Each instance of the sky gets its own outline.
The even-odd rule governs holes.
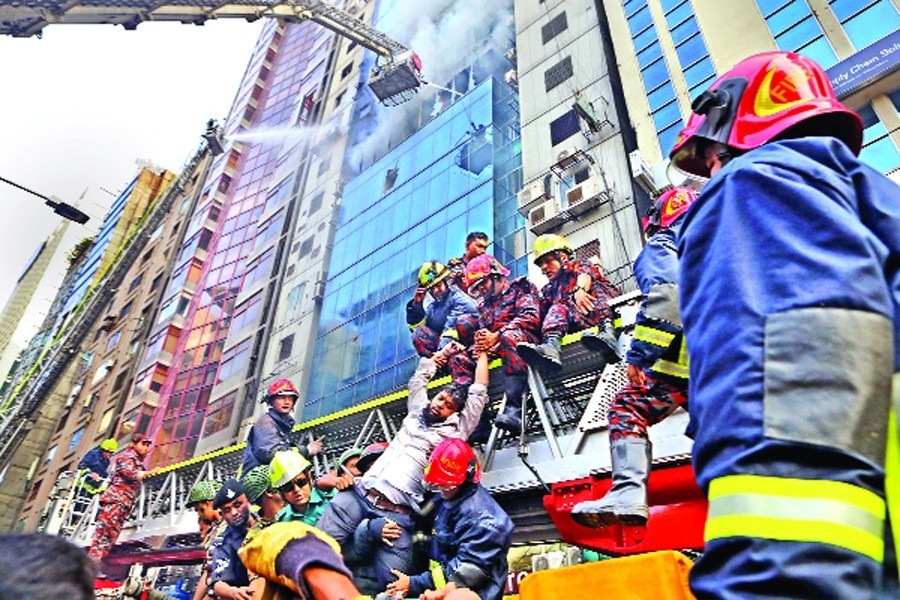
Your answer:
[[[200,26],[165,23],[142,23],[134,32],[112,25],[50,25],[44,29],[43,39],[0,37],[0,79],[4,83],[0,101],[0,176],[47,196],[55,196],[74,205],[87,189],[81,209],[90,215],[96,229],[103,220],[105,206],[131,181],[138,171],[136,160],[149,160],[176,173],[198,147],[208,118],[225,119],[264,21],[250,24],[242,20],[220,20]],[[5,304],[32,253],[61,221],[41,200],[0,181],[0,308]]]

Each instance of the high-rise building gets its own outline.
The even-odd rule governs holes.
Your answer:
[[[157,435],[153,464],[171,463],[193,455],[202,436],[206,448],[231,442],[237,437],[240,419],[245,406],[251,411],[257,397],[255,375],[268,331],[267,325],[281,281],[288,240],[283,236],[307,201],[298,199],[295,178],[303,159],[307,136],[294,126],[315,119],[317,92],[330,72],[333,33],[313,23],[284,26],[272,20],[263,29],[225,125],[225,151],[214,162],[176,260],[173,276],[165,293],[156,334],[144,362],[143,382],[161,381],[159,404],[149,426]],[[168,348],[173,358],[166,368],[151,355]]]
[[[77,347],[68,349],[74,359],[45,398],[24,441],[19,445],[7,467],[11,474],[0,483],[0,497],[4,498],[4,508],[0,513],[0,528],[25,527],[32,529],[36,524],[59,473],[73,468],[84,453],[105,438],[113,435],[134,374],[138,348],[146,336],[147,324],[154,313],[158,297],[156,291],[163,281],[169,262],[161,251],[156,261],[149,261],[163,232],[161,228],[152,234],[143,259],[133,265],[89,336],[78,341]],[[19,371],[18,379],[42,376],[31,367],[43,359],[52,346],[65,313],[73,311],[84,299],[88,289],[107,276],[108,267],[118,262],[123,247],[159,196],[175,177],[172,173],[144,168],[114,203],[92,246],[84,244],[74,258],[71,271],[43,327],[35,337]],[[17,386],[13,384],[9,399],[16,403]]]
[[[825,68],[840,99],[862,116],[865,126],[862,159],[896,179],[900,168],[900,118],[897,111],[900,104],[900,59],[895,51],[900,40],[900,14],[896,3],[889,0],[759,0],[750,3],[739,0],[603,0],[619,66],[629,113],[636,132],[641,155],[654,170],[658,185],[663,183],[664,160],[690,111],[690,102],[720,75],[751,53],[780,49],[806,54]]]

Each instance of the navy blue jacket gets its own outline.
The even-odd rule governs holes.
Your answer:
[[[772,438],[850,450],[878,465],[883,461],[884,448],[871,447],[882,439],[892,374],[900,369],[900,188],[888,178],[858,160],[840,140],[819,137],[772,142],[736,158],[712,178],[685,217],[678,240],[682,315],[691,356],[690,374],[691,422],[695,442],[693,460],[698,481],[705,490],[712,479],[740,471],[745,461],[756,459]]]
[[[213,541],[210,548],[211,557],[210,572],[210,589],[212,589],[216,582],[222,581],[232,586],[239,587],[249,585],[249,573],[237,554],[247,534],[247,529],[239,528],[228,525],[221,537]]]
[[[259,465],[268,465],[277,451],[289,450],[296,447],[304,457],[308,458],[306,446],[295,439],[292,430],[295,424],[294,419],[289,415],[283,416],[271,408],[261,416],[251,428],[248,437],[241,468],[241,473],[246,474],[251,469]]]
[[[467,587],[478,594],[482,600],[498,600],[502,597],[508,574],[507,556],[512,538],[513,522],[482,485],[467,485],[456,497],[449,500],[440,500],[435,521],[430,558],[439,564],[446,582],[454,582],[460,587]],[[434,574],[430,571],[410,577],[409,596],[415,597],[429,589],[436,589]]]
[[[688,377],[688,355],[682,330],[678,298],[678,263],[676,236],[684,217],[653,235],[635,262],[633,270],[644,299],[636,320],[634,338],[626,357],[626,361],[647,371],[652,377],[665,380],[678,385],[684,385]]]
[[[103,452],[101,448],[97,447],[87,452],[78,464],[78,470],[87,469],[91,472],[97,474],[104,479],[108,477],[108,468],[110,463],[110,459],[103,456]]]

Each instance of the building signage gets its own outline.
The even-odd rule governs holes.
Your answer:
[[[896,70],[900,64],[900,28],[830,68],[826,72],[838,98],[843,98],[872,83],[876,80],[884,77]]]

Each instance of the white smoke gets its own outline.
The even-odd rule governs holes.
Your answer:
[[[469,0],[396,0],[375,25],[414,51],[422,59],[424,80],[443,86],[464,67],[470,64],[489,48],[502,55],[512,46],[513,4],[511,0],[480,0],[476,10]],[[423,87],[415,99],[397,107],[383,107],[379,103],[373,116],[376,125],[369,135],[354,146],[351,156],[351,165],[355,166],[392,146],[412,132],[407,130],[410,124],[417,124],[421,111],[427,116],[432,112],[430,108],[421,107],[421,103],[436,94],[435,88]]]

